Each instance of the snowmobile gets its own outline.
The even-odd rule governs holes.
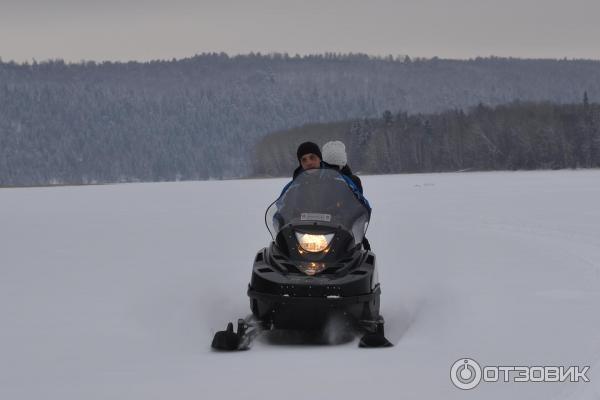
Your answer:
[[[255,257],[247,293],[249,297],[252,314],[248,318],[238,320],[237,332],[233,328],[233,323],[229,323],[226,330],[217,332],[212,342],[212,348],[219,350],[241,350],[248,349],[253,340],[263,332],[271,330],[320,330],[333,318],[340,318],[349,330],[363,333],[359,347],[388,347],[393,345],[384,337],[384,320],[380,313],[380,286],[378,279],[375,253],[365,250],[362,243],[370,218],[371,210],[368,202],[347,177],[332,169],[311,169],[303,172],[285,187],[281,195],[270,205],[265,213],[265,222],[273,240],[270,246],[259,251]]]

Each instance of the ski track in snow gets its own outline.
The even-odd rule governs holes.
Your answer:
[[[213,353],[209,346],[214,332],[250,312],[246,292],[253,256],[271,239],[264,225],[264,211],[288,180],[283,179],[135,184],[77,187],[0,189],[0,399],[255,399],[371,398],[600,399],[600,170],[562,171],[422,174],[362,177],[366,195],[375,209],[367,235],[377,256],[387,337],[396,345],[390,349],[359,349],[356,341],[330,346],[273,343],[259,339],[249,352]],[[449,372],[453,361],[469,356],[483,365],[590,365],[590,383],[482,383],[470,392],[452,387]]]

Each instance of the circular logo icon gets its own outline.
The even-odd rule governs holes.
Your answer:
[[[452,365],[450,373],[451,380],[454,385],[460,389],[465,390],[473,389],[480,383],[482,376],[482,371],[480,365],[475,360],[468,358],[461,358]]]

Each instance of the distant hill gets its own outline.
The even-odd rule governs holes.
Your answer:
[[[230,57],[225,54],[203,54],[188,59],[142,63],[93,63],[67,64],[61,61],[26,64],[0,62],[0,185],[15,185],[222,178],[247,176],[253,173],[255,146],[266,134],[307,124],[380,116],[386,110],[414,114],[466,109],[481,103],[492,106],[517,100],[567,103],[578,102],[586,90],[591,101],[600,99],[600,62],[581,60],[531,60],[492,58],[466,60],[373,58],[363,55],[338,55],[332,54],[298,57],[276,54],[266,56],[257,54]]]

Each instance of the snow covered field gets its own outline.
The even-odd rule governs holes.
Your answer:
[[[214,332],[249,312],[246,290],[254,253],[271,239],[263,223],[263,212],[287,180],[280,179],[13,189],[0,189],[0,399],[304,399],[598,399],[600,390],[600,170],[399,175],[363,177],[365,192],[375,209],[368,236],[378,257],[382,294],[382,312],[387,322],[387,335],[396,345],[389,349],[359,349],[356,342],[333,346],[286,345],[257,342],[249,352],[213,353],[209,347]],[[469,356],[483,365],[590,365],[590,383],[483,383],[471,391],[462,391],[451,385],[449,370],[455,360]]]

